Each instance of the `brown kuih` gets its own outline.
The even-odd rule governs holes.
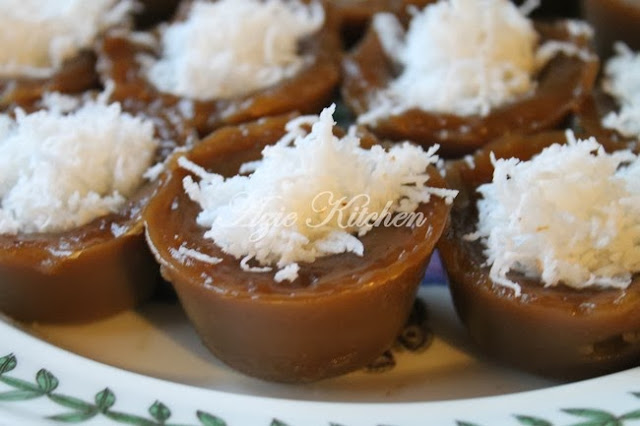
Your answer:
[[[0,76],[0,112],[12,109],[17,106],[29,110],[36,108],[35,104],[40,100],[45,93],[56,92],[72,95],[80,94],[87,91],[100,89],[100,80],[96,68],[97,58],[93,43],[81,50],[74,56],[63,62],[49,77],[37,77],[25,75],[21,76]],[[128,16],[120,22],[112,24],[108,30],[127,31],[131,25],[131,20]],[[98,40],[103,34],[103,30],[96,36]]]
[[[23,321],[54,322],[84,322],[110,315],[133,307],[150,296],[159,277],[157,266],[144,241],[141,211],[152,191],[151,185],[147,185],[118,213],[99,218],[85,225],[66,232],[45,234],[13,235],[0,234],[0,310],[15,319]]]
[[[604,127],[602,123],[603,118],[610,112],[618,111],[619,107],[616,105],[616,101],[611,96],[607,94],[600,88],[596,88],[582,103],[576,113],[574,123],[575,127],[582,131],[599,139],[611,140],[619,142],[625,142],[634,147],[636,143],[633,138],[623,136],[614,129]]]
[[[474,167],[462,160],[448,164],[446,177],[447,183],[460,191],[452,209],[450,227],[444,232],[438,247],[449,281],[450,288],[456,309],[472,338],[484,352],[501,361],[535,373],[563,379],[575,379],[595,376],[638,365],[640,360],[640,282],[636,276],[631,285],[624,291],[616,289],[594,289],[576,290],[562,285],[546,288],[540,283],[513,273],[508,278],[519,284],[522,290],[521,296],[517,297],[512,290],[491,281],[482,242],[466,240],[465,236],[475,231],[477,222],[477,186],[492,181],[493,167],[488,153],[494,152],[497,158],[515,157],[526,160],[553,143],[565,141],[564,133],[548,132],[531,136],[511,135],[494,142],[477,152],[473,157]],[[621,148],[617,143],[600,140],[608,151]]]
[[[377,227],[362,238],[365,256],[342,254],[319,258],[314,263],[300,263],[299,277],[293,282],[275,283],[273,273],[256,273],[243,270],[238,259],[226,254],[211,240],[204,237],[205,230],[195,222],[201,207],[187,197],[181,182],[188,172],[178,167],[175,157],[162,186],[145,213],[148,241],[160,264],[163,276],[172,283],[187,314],[205,344],[219,359],[240,372],[267,380],[283,382],[308,382],[342,374],[366,366],[389,348],[406,321],[432,251],[445,225],[450,206],[438,197],[418,207],[428,221],[412,227]],[[291,117],[277,117],[235,127],[225,127],[215,132],[186,154],[187,158],[208,170],[227,177],[236,175],[241,164],[260,158],[262,149],[285,135],[284,126]],[[183,244],[188,248],[224,260],[215,265],[193,259],[185,261],[173,255]],[[435,170],[430,170],[430,185],[440,187],[445,183]]]
[[[103,81],[112,80],[115,84],[114,99],[122,102],[125,109],[134,112],[141,111],[148,115],[171,121],[179,134],[186,134],[194,131],[203,136],[222,126],[250,121],[263,117],[298,111],[304,113],[317,113],[333,98],[340,79],[340,43],[334,19],[328,15],[324,27],[317,33],[300,42],[300,49],[311,56],[312,60],[295,75],[272,86],[246,95],[228,99],[195,100],[160,91],[146,78],[141,64],[136,58],[141,54],[160,55],[159,36],[157,31],[148,32],[156,41],[156,47],[138,43],[126,33],[112,32],[105,37],[98,49],[99,53],[98,69]],[[177,14],[177,19],[184,19],[187,8],[181,8]],[[186,113],[183,101],[192,102]]]
[[[410,7],[422,8],[428,4],[435,2],[437,0],[371,0],[367,1],[359,0],[324,0],[324,2],[335,9],[340,25],[341,34],[346,45],[351,45],[359,39],[365,32],[374,14],[382,12],[389,12],[408,18],[408,11]]]
[[[50,77],[44,78],[24,77],[0,77],[0,112],[15,106],[29,108],[36,102],[41,99],[42,95],[48,92],[58,92],[68,94],[76,94],[93,89],[99,88],[99,78],[95,69],[96,57],[92,51],[83,51],[77,56],[67,61]]]
[[[158,267],[145,241],[142,213],[160,181],[145,181],[118,211],[95,219],[89,223],[67,231],[59,232],[9,235],[0,233],[0,311],[17,320],[45,322],[84,322],[94,320],[132,308],[150,297],[160,279]],[[154,162],[161,162],[179,145],[185,144],[183,139],[163,140],[156,150]],[[156,137],[161,138],[160,133],[167,133],[168,124],[155,121]]]
[[[622,41],[634,50],[640,50],[640,33],[638,29],[640,26],[640,3],[633,0],[583,0],[583,14],[586,19],[595,29],[595,39],[597,51],[603,59],[608,58],[613,52],[613,43]]]
[[[470,153],[496,138],[509,133],[529,134],[554,128],[578,108],[585,95],[589,94],[594,83],[599,67],[597,60],[585,60],[559,53],[536,76],[537,87],[533,93],[500,107],[495,108],[486,116],[462,116],[411,109],[401,114],[382,118],[369,128],[379,137],[397,141],[410,140],[425,146],[440,144],[440,155],[447,157],[457,157]],[[375,91],[385,88],[398,74],[398,70],[384,51],[375,31],[371,27],[362,41],[343,61],[343,78],[342,93],[347,106],[358,115],[369,111]],[[564,20],[551,23],[537,23],[536,28],[541,37],[541,43],[551,40],[570,41],[581,47],[586,47],[588,43],[583,36],[571,36]]]
[[[605,73],[601,73],[601,75],[591,94],[588,95],[579,107],[575,115],[574,125],[578,130],[590,135],[592,135],[599,139],[610,140],[618,142],[626,142],[632,150],[637,144],[636,138],[623,135],[613,128],[608,128],[603,125],[603,120],[609,113],[619,113],[621,108],[617,100],[605,90]],[[639,24],[640,22],[640,8],[639,6],[638,14]],[[603,68],[606,69],[607,63],[606,60],[603,64]]]

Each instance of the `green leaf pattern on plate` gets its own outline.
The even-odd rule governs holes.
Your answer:
[[[560,410],[565,413],[583,419],[577,423],[572,423],[563,426],[625,426],[635,424],[640,420],[640,409],[636,410],[617,416],[609,412],[602,410],[590,408],[568,408]],[[519,425],[532,426],[556,426],[556,424],[541,418],[523,415],[514,415]],[[480,426],[479,424],[462,421],[457,421],[456,426]],[[631,395],[640,398],[640,392],[632,392]]]
[[[515,417],[518,421],[520,425],[527,426],[554,426],[549,422],[543,419],[538,418],[530,416],[516,415]]]
[[[1,375],[12,370],[16,367],[17,363],[17,361],[14,355],[10,354],[1,358],[0,359],[0,375]]]
[[[34,383],[6,375],[17,367],[17,359],[13,353],[0,358],[0,382],[12,388],[11,390],[0,391],[0,403],[22,401],[45,397],[58,406],[71,410],[46,417],[46,419],[68,424],[86,422],[98,416],[102,416],[116,423],[139,426],[227,426],[226,421],[205,411],[199,410],[194,414],[199,423],[191,425],[179,425],[168,422],[172,414],[170,408],[161,401],[156,400],[148,408],[149,418],[112,410],[117,402],[116,394],[107,387],[95,394],[93,402],[54,392],[58,387],[59,379],[45,368],[36,372]],[[640,408],[618,416],[607,411],[591,408],[569,408],[560,410],[567,414],[582,419],[578,422],[563,426],[627,426],[633,424],[640,425]],[[513,416],[519,425],[530,426],[558,426],[542,418],[517,414]],[[292,426],[274,417],[268,426]],[[455,426],[482,426],[477,423],[457,420]],[[640,392],[630,392],[633,397],[640,398]],[[342,426],[337,423],[329,422],[327,426]]]
[[[227,426],[226,422],[223,420],[208,413],[201,411],[197,411],[197,416],[199,420],[203,426]]]
[[[163,424],[168,420],[171,415],[171,412],[167,406],[157,400],[149,409],[149,413],[158,423]]]
[[[50,401],[61,407],[72,410],[45,417],[49,420],[70,424],[87,422],[100,414],[116,423],[141,426],[187,426],[168,423],[166,421],[172,416],[169,407],[157,400],[149,407],[148,412],[151,418],[147,418],[112,410],[117,400],[115,393],[107,387],[95,394],[93,402],[54,392],[58,388],[59,382],[58,378],[46,369],[39,370],[36,374],[34,383],[5,375],[16,368],[17,360],[13,353],[0,358],[0,381],[14,389],[0,392],[0,402],[9,402],[29,400],[46,396]],[[223,420],[213,415],[203,411],[197,411],[196,416],[199,421],[199,426],[227,426]]]
[[[39,388],[42,392],[46,394],[50,394],[54,390],[56,389],[59,383],[58,379],[52,374],[48,371],[44,369],[40,369],[36,375],[36,382]]]
[[[22,390],[18,389],[18,390],[9,391],[0,393],[0,401],[20,401],[32,399],[37,398],[42,396],[42,393],[32,391],[28,390]]]
[[[95,396],[95,401],[96,407],[99,411],[103,413],[112,407],[115,403],[116,398],[112,391],[108,388],[104,389]]]

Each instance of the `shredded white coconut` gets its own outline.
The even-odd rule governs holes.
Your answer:
[[[603,126],[617,130],[622,136],[640,138],[640,53],[635,53],[621,42],[615,45],[616,56],[609,60],[605,67],[603,85],[603,90],[615,98],[620,108],[618,112],[612,112],[603,118]]]
[[[199,261],[203,263],[214,265],[222,262],[222,259],[216,257],[210,256],[197,250],[187,247],[184,243],[177,249],[171,249],[170,251],[172,256],[176,259],[183,263],[187,262],[188,259],[191,259]]]
[[[471,155],[467,155],[463,157],[463,159],[468,166],[472,169],[475,169],[476,165],[475,164],[475,160],[473,156]]]
[[[596,55],[587,49],[568,42],[555,40],[550,40],[540,46],[536,53],[536,62],[540,68],[550,61],[552,58],[561,53],[567,56],[571,56],[576,57],[583,61],[597,61],[598,59]]]
[[[487,263],[491,265],[490,276],[494,282],[513,288],[518,295],[521,289],[506,276],[510,271],[519,272],[528,277],[540,280],[546,286],[555,286],[561,283],[577,289],[591,286],[625,288],[630,284],[632,275],[640,271],[640,163],[637,156],[627,150],[608,154],[594,138],[576,141],[572,133],[568,132],[566,145],[554,144],[529,161],[493,158],[494,169],[493,182],[477,188],[483,197],[478,202],[479,217],[477,231],[469,239],[481,238],[486,246]]]
[[[130,15],[136,4],[131,0],[1,0],[0,5],[0,76],[9,77],[23,76],[36,77],[48,77],[67,60],[77,55],[82,49],[90,48],[97,35],[108,27],[124,22]]]
[[[144,172],[143,176],[146,180],[153,181],[154,181],[159,178],[160,175],[165,171],[166,167],[166,166],[165,162],[159,162],[150,167]]]
[[[63,101],[58,108],[27,114],[17,109],[15,119],[0,114],[0,233],[8,234],[63,231],[85,224],[97,217],[116,211],[141,184],[146,169],[151,165],[158,142],[154,137],[154,123],[123,113],[118,103],[108,105],[100,99],[86,102],[75,111],[68,113],[61,112],[72,103]],[[51,96],[48,102],[54,102],[55,96]]]
[[[535,10],[541,6],[541,0],[524,0],[520,6],[518,7],[521,14],[525,16],[528,16],[534,12]]]
[[[567,29],[572,36],[579,37],[584,37],[588,39],[592,39],[595,33],[593,27],[588,23],[584,21],[580,20],[573,19],[569,19],[565,22],[567,22]]]
[[[440,113],[449,113],[462,116],[475,115],[485,116],[495,107],[506,104],[530,93],[535,89],[535,73],[558,52],[588,56],[582,50],[567,42],[544,43],[538,50],[539,38],[530,20],[509,0],[443,0],[425,7],[414,15],[406,34],[396,17],[390,14],[377,14],[372,22],[385,51],[403,70],[385,89],[375,92],[370,103],[370,110],[357,119],[362,123],[373,123],[382,117],[400,114],[413,108]]]
[[[307,5],[297,0],[223,0],[208,2],[199,0],[194,2],[186,21],[175,23],[165,28],[162,34],[162,57],[148,66],[148,79],[160,90],[182,96],[197,99],[228,98],[245,94],[270,86],[297,73],[306,62],[306,57],[299,55],[299,41],[320,29],[324,21],[324,10],[317,1]]]
[[[428,186],[427,166],[437,163],[436,147],[426,152],[419,147],[407,143],[395,145],[386,152],[380,145],[363,150],[353,128],[343,139],[333,135],[335,105],[316,116],[305,116],[290,121],[286,127],[287,133],[277,144],[264,148],[262,160],[251,163],[244,169],[254,171],[251,175],[239,175],[229,178],[209,173],[183,156],[178,163],[201,180],[197,183],[188,175],[183,182],[185,191],[202,209],[197,218],[198,224],[206,228],[205,237],[210,238],[224,251],[239,259],[245,271],[268,272],[273,264],[277,267],[275,281],[296,280],[300,262],[312,262],[318,257],[347,252],[363,255],[364,246],[357,236],[362,236],[397,212],[413,213],[420,203],[427,203],[433,195],[445,198],[449,203],[457,192]],[[250,267],[249,262],[261,265]],[[358,215],[366,213],[366,219]]]

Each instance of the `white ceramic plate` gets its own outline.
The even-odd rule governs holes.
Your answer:
[[[359,372],[309,385],[287,385],[267,383],[235,373],[220,363],[202,346],[176,302],[151,302],[137,311],[127,312],[96,323],[75,326],[13,325],[8,321],[0,322],[0,425],[82,424],[87,425],[178,425],[211,426],[234,425],[260,426],[453,425],[519,425],[542,426],[565,425],[614,426],[640,424],[640,368],[583,382],[563,384],[511,370],[495,364],[475,353],[455,315],[446,287],[442,285],[422,286],[420,295],[427,305],[430,326],[436,337],[428,348],[418,353],[403,351],[395,353],[397,364],[392,370],[378,373]]]

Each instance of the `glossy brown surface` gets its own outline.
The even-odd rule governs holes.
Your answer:
[[[565,118],[577,109],[584,97],[590,92],[598,71],[598,62],[584,60],[559,54],[546,65],[536,76],[537,86],[533,94],[493,110],[486,117],[432,113],[416,109],[409,110],[404,113],[379,120],[370,129],[380,137],[395,140],[409,140],[427,146],[437,143],[441,145],[441,154],[450,157],[458,157],[472,152],[496,137],[511,133],[533,133],[552,128],[562,123]],[[343,64],[344,80],[342,91],[345,102],[357,115],[368,111],[371,96],[374,92],[387,86],[398,74],[391,60],[385,54],[375,32],[370,30],[361,43],[345,59]],[[567,31],[563,21],[550,24],[537,24],[543,42],[549,40],[573,41],[579,46],[585,46],[586,40],[573,38]]]
[[[23,321],[54,322],[83,322],[97,319],[134,307],[150,296],[160,278],[159,269],[144,239],[142,213],[159,182],[145,182],[117,213],[98,218],[83,226],[59,233],[20,234],[14,235],[0,234],[0,310],[15,319]],[[154,163],[162,161],[179,145],[185,144],[183,139],[164,140],[155,153]],[[157,138],[167,124],[156,121],[155,125]]]
[[[19,78],[8,78],[0,77],[0,111],[13,106],[19,106],[28,107],[41,98],[45,92],[59,92],[67,94],[74,94],[99,87],[98,75],[95,70],[96,57],[92,52],[83,52],[77,57],[66,62],[55,74],[48,78],[40,79],[23,77]]]
[[[54,322],[80,322],[92,320],[131,308],[150,296],[158,277],[158,268],[145,243],[140,213],[150,194],[151,186],[140,190],[138,197],[118,214],[100,218],[82,227],[56,234],[0,235],[0,310],[14,318],[23,321]]]
[[[624,42],[634,50],[640,50],[640,1],[636,0],[583,0],[583,13],[586,19],[594,28],[597,51],[604,58],[609,57],[613,52],[613,44],[618,41]]]
[[[474,155],[475,169],[462,160],[448,165],[446,179],[450,185],[461,190],[452,210],[450,227],[443,235],[438,246],[449,279],[451,291],[458,314],[467,327],[473,340],[488,354],[501,361],[540,374],[569,379],[575,379],[599,375],[640,364],[640,281],[637,277],[626,291],[600,289],[574,290],[564,286],[545,288],[540,284],[514,274],[509,277],[522,287],[522,295],[516,298],[513,291],[491,282],[481,242],[464,240],[464,236],[475,230],[477,220],[476,189],[478,185],[491,181],[493,170],[489,158],[489,151],[495,152],[497,158],[519,157],[526,160],[553,142],[564,141],[563,133],[555,132],[529,136],[513,136],[494,142]],[[601,140],[607,149],[620,148],[617,144]]]
[[[333,20],[329,19],[326,26],[317,34],[301,43],[301,50],[311,56],[311,62],[296,75],[275,85],[248,95],[230,99],[190,100],[157,90],[147,79],[136,57],[141,54],[156,56],[161,53],[146,46],[137,44],[122,34],[113,34],[106,36],[99,48],[99,69],[103,80],[113,80],[115,84],[114,99],[121,101],[127,110],[135,112],[141,111],[148,115],[160,117],[172,123],[173,131],[181,135],[189,134],[194,131],[203,136],[215,129],[224,125],[241,123],[267,116],[296,111],[304,113],[317,113],[328,104],[334,95],[340,76],[339,39],[332,25]],[[190,105],[185,108],[185,101]],[[151,33],[157,38],[157,33]]]
[[[360,39],[365,32],[374,14],[382,12],[388,12],[408,18],[408,8],[413,7],[422,8],[436,0],[325,0],[326,3],[335,9],[339,20],[343,40],[347,46],[353,45],[356,41]]]
[[[614,99],[599,89],[595,89],[585,100],[580,106],[576,114],[574,123],[577,130],[596,137],[598,139],[610,140],[622,143],[628,143],[631,147],[635,143],[632,138],[626,137],[620,134],[614,129],[604,127],[602,123],[603,119],[608,113],[618,111],[619,109]]]
[[[195,218],[200,209],[184,192],[181,181],[186,174],[185,170],[172,168],[170,175],[145,214],[148,238],[161,265],[163,276],[173,284],[185,310],[205,344],[218,358],[239,371],[268,380],[288,382],[307,382],[341,374],[368,365],[389,347],[405,322],[433,248],[444,226],[449,207],[438,198],[420,208],[428,220],[422,227],[402,228],[380,227],[362,237],[366,255],[343,254],[321,258],[310,264],[301,264],[299,278],[294,282],[274,283],[273,273],[250,273],[242,270],[237,259],[225,254],[213,242],[203,237],[204,229],[196,225]],[[283,127],[288,119],[280,117],[242,126],[219,129],[187,155],[190,159],[212,171],[228,176],[235,175],[241,163],[259,158],[263,146],[276,142],[283,134]],[[221,263],[212,265],[192,260],[184,263],[170,254],[184,243],[189,248],[223,259]],[[429,184],[439,186],[444,183],[434,170]]]

